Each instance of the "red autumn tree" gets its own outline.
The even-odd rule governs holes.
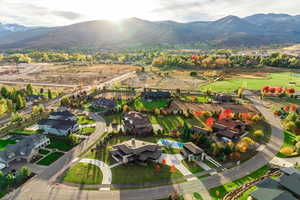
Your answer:
[[[207,119],[206,124],[210,129],[212,127],[214,122],[214,119],[215,118],[211,117]]]
[[[275,87],[271,87],[269,91],[274,94],[276,92],[276,88]]]
[[[288,94],[294,94],[295,93],[295,89],[293,88],[288,88],[287,91]]]
[[[281,87],[276,87],[276,92],[278,93],[282,93],[283,92],[283,88]]]
[[[282,108],[286,111],[289,111],[289,106],[285,106]]]
[[[178,170],[176,168],[173,164],[170,168],[170,171],[174,173],[175,172]]]
[[[199,110],[197,111],[194,112],[194,113],[196,117],[201,117],[203,113],[203,111]]]
[[[263,93],[269,93],[270,87],[271,86],[264,86],[262,89]]]
[[[162,161],[162,165],[165,165],[163,166],[167,165],[167,163],[165,159],[163,160]]]
[[[291,106],[290,104],[290,111],[294,112],[295,110],[296,112],[296,105],[292,104]]]
[[[233,113],[231,109],[227,109],[223,111],[219,116],[219,120],[228,119],[230,119],[232,117],[232,113]]]

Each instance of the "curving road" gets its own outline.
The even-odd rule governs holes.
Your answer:
[[[163,186],[152,188],[137,189],[133,190],[109,191],[96,191],[80,190],[72,188],[52,185],[50,179],[55,174],[54,171],[59,171],[65,162],[71,158],[73,159],[78,151],[72,151],[67,154],[64,159],[58,161],[44,173],[28,182],[22,187],[13,193],[3,199],[8,200],[65,200],[97,200],[101,199],[106,200],[149,200],[165,198],[166,197],[175,190],[181,193],[189,193],[198,192],[203,195],[208,189],[216,187],[243,177],[252,172],[269,163],[275,156],[283,142],[283,129],[280,120],[274,117],[273,113],[263,106],[262,102],[257,97],[253,96],[248,92],[247,97],[252,101],[255,106],[269,122],[272,127],[272,135],[268,144],[258,153],[254,157],[237,167],[230,169],[218,174],[200,180],[191,181],[179,184]],[[205,200],[210,199],[208,196],[203,196]],[[83,149],[80,145],[77,150]]]

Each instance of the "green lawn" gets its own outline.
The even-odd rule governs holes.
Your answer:
[[[0,139],[0,151],[5,150],[6,146],[12,144],[16,144],[16,140],[14,139]]]
[[[14,130],[8,132],[11,134],[26,135],[31,135],[41,133],[44,131],[40,130],[36,130],[38,131],[30,130],[21,129],[18,129]]]
[[[136,99],[133,106],[135,110],[143,110],[141,109],[153,110],[157,108],[162,109],[166,108],[168,105],[169,100],[165,99],[163,99],[155,101],[150,102],[144,101],[139,98],[137,99]]]
[[[122,106],[127,104],[127,101],[122,99],[123,100],[119,100],[116,102],[118,106]]]
[[[107,125],[108,125],[114,121],[118,124],[122,124],[122,118],[123,120],[122,115],[121,113],[115,113],[117,114],[108,115],[104,115],[103,117],[105,120]]]
[[[54,152],[50,154],[45,157],[36,163],[36,164],[45,166],[49,166],[50,165],[57,160],[62,156],[64,155],[63,153],[59,152]]]
[[[72,143],[67,139],[63,138],[55,137],[49,137],[50,139],[50,145],[47,146],[47,148],[52,149],[57,149],[61,151],[68,151],[72,149],[73,147]]]
[[[177,170],[176,172],[171,172],[169,166],[165,166],[161,165],[160,172],[157,172],[155,168],[156,164],[151,162],[149,162],[147,166],[143,166],[135,164],[122,165],[111,169],[112,171],[112,183],[115,184],[138,184],[163,180],[169,180],[172,178],[176,178],[184,176]]]
[[[266,174],[266,173],[270,168],[270,166],[266,166],[268,165],[265,166],[250,174],[244,177],[233,182],[228,183],[224,185],[214,188],[210,189],[209,192],[213,200],[220,200],[225,194],[234,189],[237,187],[242,185]],[[217,194],[218,192],[219,194],[219,195]]]
[[[206,96],[195,96],[196,98],[196,102],[201,103],[206,103],[210,101],[211,99],[210,97]],[[192,101],[193,97],[194,96],[184,96],[180,98],[181,100],[186,101],[190,101],[188,102]]]
[[[236,200],[248,200],[249,195],[257,189],[257,187],[255,186],[251,187],[250,189],[243,193],[243,195]]]
[[[43,155],[47,155],[50,151],[44,149],[40,149],[39,152],[39,153]]]
[[[177,129],[178,126],[182,126],[184,123],[185,121],[188,125],[192,126],[195,125],[202,126],[204,125],[202,121],[197,120],[196,118],[186,119],[181,116],[177,115],[159,116],[151,115],[150,117],[149,115],[150,122],[153,124],[159,124],[164,130],[169,131],[176,129]]]
[[[91,119],[90,120],[88,116],[84,115],[78,115],[77,118],[77,123],[81,125],[88,124],[94,124],[95,122],[95,121]]]
[[[203,171],[205,170],[202,168],[194,162],[190,162],[186,160],[182,160],[182,164],[191,172],[194,174],[199,173]]]
[[[286,72],[282,73],[271,73],[265,78],[238,78],[238,77],[228,80],[218,81],[200,88],[203,90],[210,89],[217,92],[228,92],[233,91],[237,89],[242,86],[248,89],[256,89],[254,90],[261,89],[263,86],[268,85],[275,86],[288,87],[292,87],[287,84],[290,82],[296,82],[297,84],[298,85],[293,87],[297,90],[300,90],[300,77],[293,76],[292,77],[290,72]]]
[[[80,129],[80,130],[78,134],[83,135],[89,135],[95,132],[96,128],[94,127],[87,127]]]
[[[87,185],[101,184],[102,182],[103,176],[101,171],[100,168],[95,165],[90,164],[86,163],[77,163],[72,167],[64,174],[63,181],[73,183]]]
[[[284,142],[281,148],[286,147],[294,147],[294,146],[296,135],[288,131],[284,131]],[[278,152],[276,156],[282,158],[286,158],[290,156],[287,156],[279,152]]]

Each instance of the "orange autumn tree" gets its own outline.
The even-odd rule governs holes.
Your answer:
[[[231,109],[227,109],[223,111],[219,116],[219,120],[227,119],[231,119],[233,117],[233,113]]]
[[[214,123],[214,119],[215,118],[211,117],[207,119],[206,123],[207,127],[212,128],[212,127]]]
[[[162,165],[165,165],[163,166],[167,165],[167,163],[165,159],[163,160],[162,161]]]
[[[155,170],[158,174],[161,170],[161,169],[160,165],[156,165],[155,168]]]
[[[170,171],[173,173],[175,173],[177,170],[175,166],[173,164],[170,168]]]

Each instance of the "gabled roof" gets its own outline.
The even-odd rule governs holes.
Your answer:
[[[198,126],[194,126],[190,129],[192,129],[192,131],[205,134],[208,134],[210,132],[206,129],[202,128]]]
[[[294,173],[290,175],[284,175],[281,177],[279,182],[280,184],[281,185],[293,193],[299,196],[300,196],[300,175],[296,173]]]
[[[76,125],[76,121],[72,120],[68,120],[54,119],[43,119],[38,122],[38,125],[46,125],[51,127],[52,128],[62,130],[68,130],[72,128]]]
[[[204,152],[203,149],[202,149],[193,143],[191,142],[186,143],[184,144],[184,148],[185,148],[194,154],[200,154]]]

